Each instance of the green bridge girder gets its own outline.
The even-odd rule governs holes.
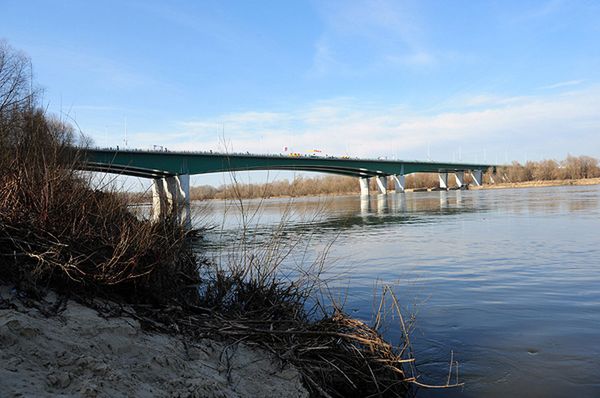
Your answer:
[[[419,172],[450,173],[460,171],[496,169],[496,165],[486,164],[429,162],[415,161],[302,156],[298,157],[279,155],[230,154],[203,152],[179,152],[105,149],[83,149],[81,167],[84,170],[113,173],[148,178],[157,178],[188,174],[191,175],[224,172],[261,170],[278,170],[312,172],[317,172],[359,177],[369,177],[408,174]]]

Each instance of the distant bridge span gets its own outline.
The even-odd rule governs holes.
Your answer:
[[[387,177],[391,176],[395,183],[396,192],[404,191],[405,175],[420,172],[439,173],[440,188],[448,188],[448,173],[454,173],[459,186],[464,186],[464,172],[471,172],[477,185],[481,185],[483,171],[491,168],[495,171],[496,166],[491,164],[453,163],[335,157],[310,156],[262,155],[232,153],[147,151],[141,150],[95,149],[82,149],[81,169],[86,170],[149,178],[154,179],[153,190],[154,214],[158,216],[173,211],[178,204],[188,208],[186,218],[189,218],[189,175],[223,172],[265,170],[276,170],[316,172],[358,177],[360,182],[362,195],[369,195],[369,178],[375,177],[381,193],[387,193]]]

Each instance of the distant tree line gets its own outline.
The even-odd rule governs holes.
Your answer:
[[[598,159],[587,156],[573,156],[569,155],[566,159],[559,161],[554,160],[528,161],[524,164],[517,162],[513,162],[512,165],[498,168],[497,175],[501,177],[501,182],[510,182],[514,183],[518,182],[539,181],[564,180],[594,178],[600,177],[600,169]]]
[[[301,196],[355,194],[361,192],[356,178],[342,176],[326,175],[311,177],[299,176],[291,180],[286,179],[259,184],[243,183],[224,185],[217,187],[207,185],[192,187],[190,193],[193,200],[238,198],[293,197]],[[598,159],[587,156],[569,156],[565,160],[559,161],[553,160],[529,161],[524,164],[513,162],[510,166],[499,167],[494,177],[489,170],[484,177],[485,183],[516,183],[521,182],[580,179],[600,177],[600,168]],[[415,173],[406,176],[405,188],[412,189],[433,188],[439,186],[438,174],[432,173]],[[372,179],[369,186],[372,191],[377,191],[376,181]],[[465,183],[472,184],[472,179],[466,172],[465,177]],[[389,189],[394,189],[394,181],[389,177],[388,182]],[[454,180],[450,178],[448,183],[453,184]]]
[[[298,196],[319,195],[336,195],[354,193],[360,191],[356,178],[340,176],[327,175],[323,176],[307,177],[299,176],[290,181],[287,179],[260,184],[247,184],[239,183],[235,184],[223,185],[216,187],[206,185],[202,186],[192,187],[190,194],[192,199],[221,199],[241,197],[246,198],[260,198],[278,196],[289,196],[294,197]]]

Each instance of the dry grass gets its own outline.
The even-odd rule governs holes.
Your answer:
[[[324,286],[321,275],[328,246],[314,261],[290,271],[282,265],[299,246],[308,244],[308,239],[289,239],[284,228],[286,216],[267,241],[260,241],[250,227],[258,213],[245,208],[240,187],[236,183],[232,188],[242,214],[241,237],[225,264],[199,260],[192,254],[190,234],[169,219],[154,223],[137,217],[129,212],[125,195],[92,189],[89,177],[77,171],[78,153],[74,149],[74,131],[70,126],[49,117],[32,105],[31,91],[17,87],[4,93],[0,89],[0,280],[14,282],[17,287],[33,296],[43,293],[47,287],[76,298],[112,315],[124,312],[138,319],[147,327],[180,334],[187,338],[210,336],[259,345],[297,366],[313,396],[336,397],[359,396],[404,396],[417,381],[408,330],[396,299],[389,289],[384,289],[375,324],[370,326],[345,314],[338,305],[331,312],[315,298]],[[391,312],[402,328],[403,342],[398,346],[391,345],[382,338],[378,330]],[[99,296],[109,296],[117,303],[115,308],[100,308],[94,299]],[[8,82],[29,83],[18,76]],[[7,50],[0,45],[0,60]],[[17,64],[13,73],[23,73]],[[17,56],[12,62],[23,62]]]
[[[337,304],[328,288],[328,282],[323,276],[328,251],[334,241],[325,242],[314,236],[309,227],[291,237],[287,228],[292,221],[301,219],[301,225],[310,225],[324,216],[323,208],[302,216],[294,213],[293,199],[289,202],[280,219],[267,238],[257,234],[262,203],[249,207],[235,174],[232,174],[233,207],[241,220],[235,242],[205,269],[205,284],[201,290],[202,305],[197,316],[187,317],[184,325],[179,321],[182,317],[171,317],[163,323],[176,323],[176,329],[205,332],[265,348],[298,368],[312,396],[335,397],[402,397],[411,394],[414,386],[426,386],[418,381],[409,335],[411,326],[405,322],[400,306],[391,288],[384,285],[372,326],[351,317]],[[399,345],[392,345],[382,337],[381,329],[392,326],[402,331]],[[308,253],[312,242],[317,242],[322,248],[316,257]],[[452,383],[448,382],[433,387],[454,387],[462,384]]]
[[[28,108],[18,110],[17,123],[0,126],[0,263],[2,275],[30,287],[50,284],[56,288],[100,290],[124,295],[131,300],[153,300],[159,302],[189,295],[189,289],[183,293],[180,286],[198,282],[195,262],[187,254],[185,231],[171,222],[153,223],[141,221],[129,212],[125,201],[116,195],[91,189],[87,176],[76,171],[77,154],[73,149],[73,130],[67,125],[46,116],[42,111]]]
[[[194,307],[195,313],[179,308],[142,308],[130,314],[148,327],[164,331],[176,331],[196,338],[209,337],[223,338],[231,342],[243,342],[248,345],[260,347],[269,351],[285,362],[293,364],[301,373],[307,388],[313,397],[404,397],[414,395],[416,387],[433,388],[451,388],[463,386],[458,380],[458,362],[451,357],[447,380],[436,385],[424,384],[419,378],[409,337],[410,325],[405,322],[397,299],[389,287],[383,286],[374,326],[349,316],[337,307],[313,321],[300,317],[289,316],[282,318],[272,317],[262,310],[240,314],[224,314],[218,310],[204,307]],[[392,345],[381,336],[380,329],[390,326],[390,321],[395,321],[402,332],[400,345]]]
[[[141,220],[130,213],[123,196],[92,190],[86,177],[75,170],[77,160],[68,126],[50,120],[37,110],[23,115],[25,123],[15,136],[19,139],[3,143],[0,182],[0,278],[14,282],[22,289],[35,294],[47,286],[91,304],[98,295],[130,303],[136,308],[135,315],[145,326],[182,334],[190,338],[209,336],[259,345],[298,367],[313,396],[337,397],[350,396],[405,396],[416,381],[408,337],[405,345],[395,347],[385,341],[378,331],[381,315],[375,328],[348,316],[338,307],[329,312],[317,301],[307,305],[323,287],[322,273],[327,249],[312,262],[301,261],[298,269],[290,270],[282,265],[290,255],[310,242],[310,236],[288,237],[284,227],[293,214],[284,214],[281,222],[264,242],[251,231],[259,212],[247,208],[241,199],[237,202],[243,215],[239,243],[228,252],[226,263],[196,262],[189,249],[186,233],[169,220],[157,223]]]

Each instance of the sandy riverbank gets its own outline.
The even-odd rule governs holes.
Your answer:
[[[478,189],[496,189],[519,188],[545,187],[560,186],[584,186],[600,184],[600,178],[589,178],[587,179],[577,179],[559,180],[537,181],[530,181],[514,183],[502,183],[488,184],[478,187],[473,185],[469,186],[469,189],[477,190]]]
[[[308,397],[296,369],[286,366],[267,352],[238,343],[225,343],[206,339],[195,342],[185,341],[177,336],[145,332],[136,320],[126,317],[103,317],[95,310],[70,300],[64,301],[51,292],[45,299],[26,305],[16,297],[20,293],[8,286],[0,286],[0,389],[2,397],[23,396],[62,396],[108,397],[125,396],[152,397],[157,396],[204,397]]]

